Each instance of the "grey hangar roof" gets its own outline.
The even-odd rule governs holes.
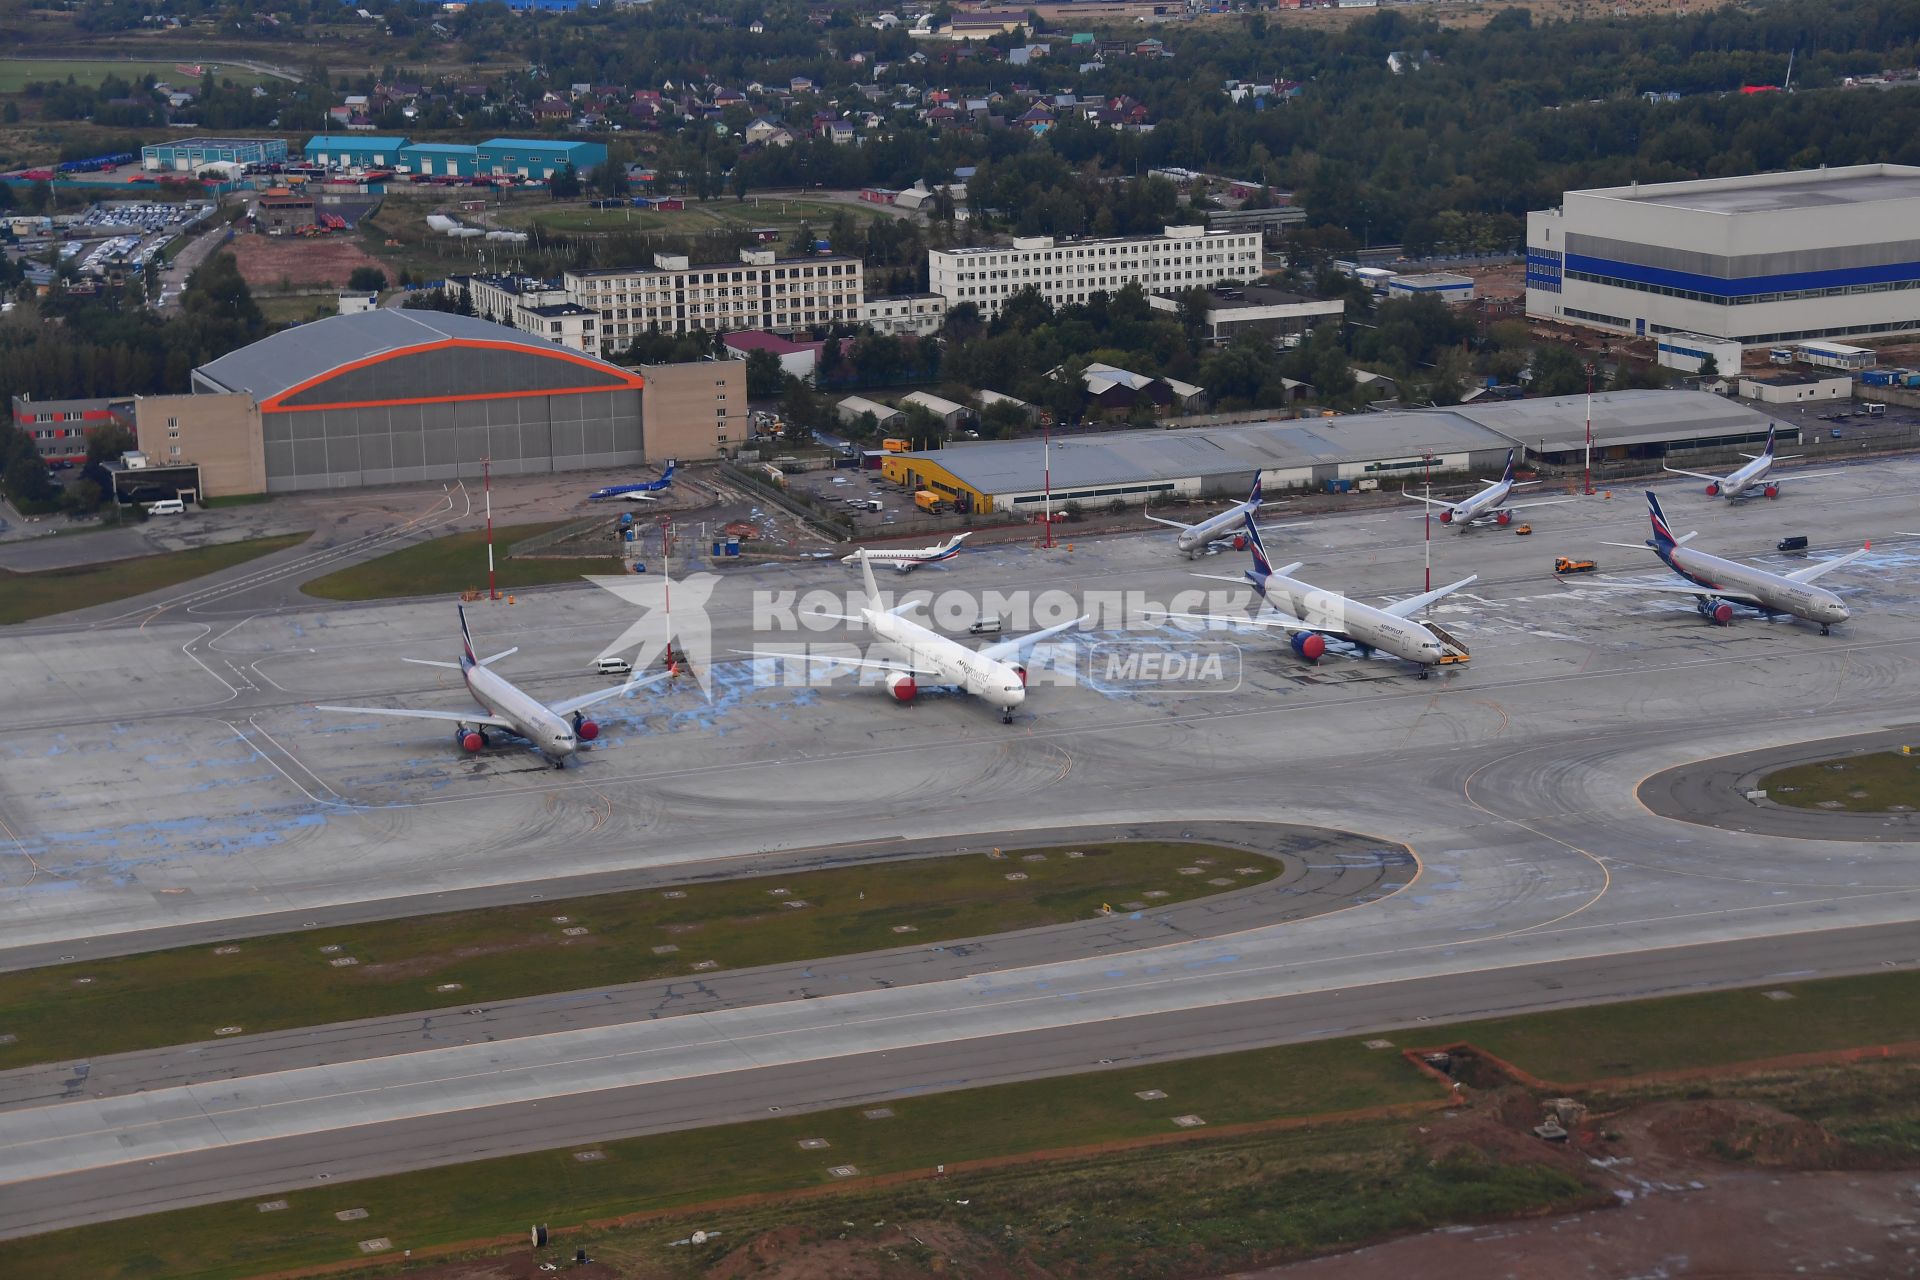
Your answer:
[[[1764,213],[1895,200],[1920,199],[1920,167],[1878,164],[1770,175],[1596,189],[1577,193],[1697,212],[1720,214]]]
[[[1517,445],[1548,452],[1578,447],[1585,439],[1584,395],[1458,407],[1357,414],[1328,419],[1285,420],[1205,428],[1121,431],[1055,438],[1047,461],[1056,490],[1243,475],[1250,481],[1254,471],[1295,470],[1432,454],[1497,453]],[[1705,392],[1621,391],[1593,396],[1595,444],[1618,445],[1764,432],[1771,418],[1755,410]],[[1039,488],[1045,449],[1041,439],[969,443],[905,456],[929,460],[982,493],[1028,492]]]
[[[326,318],[276,333],[195,369],[196,379],[229,391],[246,391],[261,401],[357,361],[453,340],[510,344],[544,355],[575,355],[539,338],[489,321],[442,312],[381,309]]]

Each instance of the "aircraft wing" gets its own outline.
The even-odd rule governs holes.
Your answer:
[[[1289,632],[1303,632],[1345,639],[1345,633],[1337,630],[1313,626],[1276,609],[1269,614],[1248,618],[1219,615],[1148,611],[1148,615],[1181,620],[1213,623],[1232,626],[1252,626],[1273,628]]]
[[[639,690],[672,678],[672,673],[661,673],[646,678],[549,704],[550,710],[559,715],[566,716],[619,695]]]
[[[1144,517],[1153,522],[1184,531],[1188,530],[1193,527],[1178,521],[1154,516],[1148,514]]]
[[[619,495],[622,500],[636,502],[652,502],[660,500],[657,496],[652,494],[639,492],[631,492]]]
[[[1844,555],[1809,565],[1781,575],[1790,580],[1801,583],[1811,582],[1828,573],[1852,562],[1870,551],[1870,543],[1861,548]]]
[[[1785,471],[1776,476],[1770,475],[1766,483],[1779,483],[1789,480],[1797,480],[1823,477],[1841,473],[1837,471],[1811,472]]]
[[[1431,506],[1446,508],[1453,507],[1455,503],[1438,499],[1412,494],[1403,489],[1400,496]]]
[[[1757,598],[1747,593],[1698,586],[1660,583],[1608,583],[1584,581],[1579,586],[1603,590],[1683,595],[1696,598],[1720,599],[1756,607],[1764,607]]]
[[[1663,469],[1671,473],[1684,475],[1717,483],[1724,483],[1725,477],[1676,468],[1663,464]]]
[[[933,669],[917,668],[903,662],[895,661],[812,654],[737,650],[733,652],[756,658],[774,658],[815,663],[876,669],[935,679],[948,679],[947,675]]]
[[[502,717],[474,712],[460,712],[315,704],[314,709],[327,711],[371,714],[437,720],[453,723],[496,727],[518,732],[518,728],[513,722]]]
[[[1545,500],[1514,504],[1504,504],[1501,509],[1508,511],[1514,511],[1544,506],[1565,504],[1577,500],[1573,498],[1561,498],[1563,499]]]
[[[1023,654],[1039,643],[1070,630],[1081,627],[1090,620],[1090,615],[1084,615],[1079,618],[1031,633],[1024,636],[984,646],[977,651],[982,657],[992,661],[1018,660]]]
[[[1383,606],[1383,612],[1402,618],[1410,619],[1423,608],[1476,581],[1478,575],[1470,575],[1465,578],[1437,589]]]

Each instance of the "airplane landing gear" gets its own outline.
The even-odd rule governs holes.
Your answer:
[[[1825,636],[1830,635],[1830,626],[1827,624],[1821,624],[1820,635]]]
[[[1012,708],[1004,708],[1002,714],[1002,720],[1003,724],[1011,724],[1014,718],[1014,714]]]
[[[1431,674],[1428,668],[1422,666],[1418,672],[1417,678],[1421,680],[1428,680]]]

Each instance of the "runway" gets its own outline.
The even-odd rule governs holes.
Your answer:
[[[1737,509],[1668,489],[1669,516],[1710,551],[1788,565],[1768,549],[1784,530],[1814,534],[1816,556],[1875,538],[1873,555],[1829,580],[1856,609],[1832,637],[1784,620],[1709,628],[1690,607],[1557,583],[1545,570],[1554,553],[1598,557],[1611,578],[1660,580],[1652,557],[1597,545],[1645,537],[1637,496],[1548,509],[1530,539],[1492,531],[1435,535],[1433,581],[1481,575],[1434,616],[1473,648],[1472,663],[1422,683],[1384,659],[1330,658],[1308,668],[1269,638],[1229,633],[1245,659],[1238,688],[1036,686],[1014,727],[953,697],[896,708],[876,688],[755,688],[751,662],[716,661],[711,704],[684,689],[650,690],[617,707],[592,758],[560,775],[508,751],[461,759],[435,729],[313,712],[314,700],[458,706],[456,691],[396,659],[447,656],[451,607],[412,605],[234,614],[207,610],[145,631],[44,632],[8,646],[0,667],[20,705],[0,740],[0,813],[12,834],[0,925],[26,956],[106,954],[132,938],[232,936],[260,916],[307,919],[454,894],[544,895],[574,877],[650,874],[884,838],[976,844],[979,832],[1155,822],[1205,838],[1211,821],[1311,825],[1411,849],[1421,867],[1409,887],[1350,910],[1138,949],[590,1026],[542,1024],[528,1034],[0,1112],[0,1153],[32,1179],[7,1186],[6,1232],[45,1229],[75,1209],[121,1213],[442,1160],[671,1124],[707,1123],[919,1087],[951,1088],[1141,1056],[1343,1034],[1363,1027],[1912,961],[1920,872],[1906,843],[1815,840],[1673,822],[1639,803],[1641,780],[1681,764],[1913,722],[1920,549],[1887,535],[1909,521],[1920,465],[1848,467]],[[910,588],[1131,590],[1165,602],[1243,566],[1231,553],[1190,566],[1153,539],[1113,538],[1058,552],[990,547],[901,581]],[[475,618],[483,646],[522,645],[506,674],[554,697],[590,686],[584,665],[633,618],[611,594],[580,589]],[[1381,511],[1316,520],[1272,542],[1312,580],[1360,595],[1419,590],[1422,522]],[[724,574],[707,603],[715,651],[793,639],[754,625],[780,615],[780,593],[846,588],[838,564]]]

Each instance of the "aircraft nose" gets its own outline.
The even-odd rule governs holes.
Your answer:
[[[1005,709],[1017,707],[1023,704],[1026,691],[1024,686],[1016,684],[1003,687],[995,691],[991,701],[994,706]]]

